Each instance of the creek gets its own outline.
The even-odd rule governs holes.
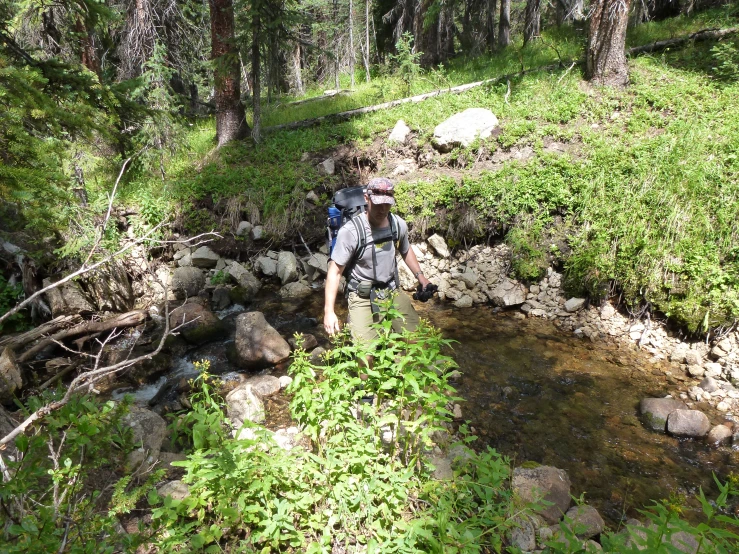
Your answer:
[[[539,318],[520,319],[520,312],[495,312],[489,307],[459,309],[435,301],[418,305],[419,312],[453,340],[453,355],[463,375],[455,385],[463,398],[462,413],[478,437],[475,448],[490,446],[511,459],[515,467],[529,461],[566,470],[572,482],[572,494],[595,506],[613,529],[626,517],[639,517],[637,510],[656,500],[685,495],[690,498],[702,487],[709,499],[719,494],[711,472],[725,480],[731,468],[739,462],[739,453],[729,447],[711,448],[702,441],[680,439],[648,430],[638,419],[638,402],[645,397],[678,396],[677,381],[663,369],[655,366],[646,354],[627,347],[581,339],[557,329],[553,323]],[[269,323],[287,338],[295,332],[313,333],[322,347],[331,346],[320,324],[323,298],[316,294],[303,301],[283,301],[268,292],[248,307],[263,312]],[[232,379],[238,369],[228,361],[229,340],[189,350],[172,365],[179,376],[193,375],[192,361],[209,358],[213,372]],[[291,425],[284,393],[266,400],[269,427],[274,429]],[[136,392],[139,402],[150,399],[164,380]],[[219,314],[225,322],[233,321],[238,309]],[[687,517],[697,514],[698,504],[689,501]],[[286,373],[286,368],[277,368],[271,372],[278,376]],[[339,307],[341,321],[346,321],[346,312]],[[712,416],[713,425],[721,421]]]

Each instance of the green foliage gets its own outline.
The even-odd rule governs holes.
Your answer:
[[[423,53],[415,51],[413,45],[413,35],[409,32],[404,32],[401,36],[396,44],[396,54],[389,56],[394,65],[397,74],[405,84],[406,88],[406,94],[410,95],[412,84],[422,72],[419,61]]]
[[[286,450],[276,444],[269,431],[244,426],[232,439],[218,401],[213,399],[206,377],[197,381],[200,388],[193,398],[194,421],[203,422],[207,440],[193,440],[194,448],[187,461],[178,463],[185,468],[191,495],[182,501],[152,497],[154,522],[168,532],[159,539],[159,546],[167,551],[186,546],[211,552],[224,550],[330,552],[333,545],[360,544],[375,552],[482,552],[490,546],[500,550],[505,529],[510,526],[511,500],[506,484],[509,477],[508,462],[490,449],[479,456],[467,449],[454,481],[434,481],[425,462],[427,450],[452,420],[446,405],[455,399],[447,375],[454,362],[441,352],[449,343],[425,323],[416,333],[398,335],[391,330],[391,318],[400,315],[387,307],[377,343],[351,347],[344,336],[317,367],[311,363],[309,354],[300,348],[294,353],[291,411],[302,428],[304,446]],[[372,355],[375,359],[371,367],[361,361]]]
[[[14,308],[21,299],[24,290],[20,284],[11,284],[0,274],[0,315],[7,313],[10,309]],[[23,328],[27,325],[26,316],[22,313],[16,313],[0,324],[0,332],[10,332],[19,330]]]
[[[730,81],[739,79],[739,41],[726,41],[718,44],[711,49],[712,58],[716,64],[713,69],[719,78]]]
[[[215,272],[215,273],[210,279],[210,283],[213,285],[218,285],[223,284],[228,282],[229,278],[229,274],[222,270],[220,270]]]
[[[0,502],[3,507],[4,526],[0,540],[0,550],[10,553],[18,552],[44,554],[49,552],[92,553],[115,552],[122,546],[135,548],[138,537],[117,531],[114,515],[131,509],[131,499],[141,495],[141,491],[131,488],[130,478],[119,482],[114,471],[123,463],[125,456],[132,448],[130,436],[121,425],[121,419],[128,409],[128,404],[109,402],[100,404],[86,395],[74,398],[61,408],[45,417],[41,424],[18,436],[15,442],[18,452],[17,461],[6,461],[8,472],[0,485]],[[41,397],[32,397],[26,407],[30,413],[48,402],[58,400],[52,393]],[[105,508],[105,489],[111,484],[116,489],[109,513]]]

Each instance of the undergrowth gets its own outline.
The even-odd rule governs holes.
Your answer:
[[[0,547],[5,552],[133,552],[139,547],[165,552],[238,552],[457,553],[520,552],[511,542],[511,533],[547,502],[525,504],[511,491],[511,462],[490,448],[478,453],[466,446],[472,439],[463,425],[454,433],[449,405],[459,399],[449,380],[455,362],[445,354],[451,344],[424,321],[415,333],[394,334],[391,319],[400,316],[386,303],[377,341],[367,345],[350,345],[344,335],[316,364],[299,345],[293,356],[290,411],[301,433],[293,448],[278,445],[272,432],[247,422],[235,431],[225,415],[225,404],[206,362],[196,364],[201,372],[193,384],[188,410],[177,419],[177,431],[186,440],[187,460],[172,463],[184,468],[188,493],[184,498],[160,497],[153,485],[161,483],[164,471],[124,473],[124,458],[134,445],[122,419],[128,403],[101,402],[82,395],[46,417],[16,439],[14,460],[3,451],[3,477],[0,487]],[[736,552],[738,519],[730,513],[729,499],[737,494],[735,476],[726,483],[716,482],[719,493],[714,501],[699,493],[704,520],[691,524],[682,519],[680,502],[663,500],[640,512],[647,522],[600,534],[603,552],[674,552],[679,540],[699,545],[693,551],[706,554]],[[565,519],[542,546],[553,554],[590,552],[576,525]],[[433,464],[442,450],[452,462],[453,474],[436,478]],[[117,520],[135,514],[141,519],[136,532],[124,533]],[[27,409],[32,412],[54,395],[32,400]]]

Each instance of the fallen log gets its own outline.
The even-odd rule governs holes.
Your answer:
[[[480,86],[504,82],[510,79],[536,72],[549,71],[563,67],[564,62],[530,69],[519,72],[485,80],[461,85],[445,89],[440,89],[427,93],[370,106],[295,122],[268,127],[263,129],[262,133],[285,130],[293,130],[312,126],[327,122],[334,123],[350,119],[356,116],[393,107],[407,103],[417,103],[433,97],[448,94],[459,94]]]
[[[664,50],[668,48],[682,46],[691,42],[697,42],[709,40],[717,40],[739,32],[739,27],[735,27],[724,29],[706,29],[698,31],[686,37],[675,38],[656,42],[651,44],[627,49],[627,56],[633,56],[646,53],[650,53]]]
[[[72,315],[60,316],[50,321],[46,322],[31,330],[20,334],[0,338],[0,350],[7,346],[16,351],[20,347],[27,345],[41,338],[78,324],[82,321],[82,317],[76,314]]]
[[[144,322],[147,317],[147,312],[140,310],[135,310],[124,314],[120,314],[104,321],[86,321],[71,328],[60,331],[40,341],[17,358],[19,363],[23,363],[29,360],[46,347],[56,342],[81,335],[91,335],[97,333],[128,327],[136,326]]]

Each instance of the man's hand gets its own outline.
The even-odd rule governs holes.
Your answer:
[[[416,291],[413,295],[413,299],[418,300],[424,302],[428,301],[438,289],[438,286],[434,284],[427,281],[427,284],[423,285],[419,283]]]
[[[330,337],[341,331],[340,330],[340,326],[338,318],[334,312],[327,312],[324,316],[324,328]]]

